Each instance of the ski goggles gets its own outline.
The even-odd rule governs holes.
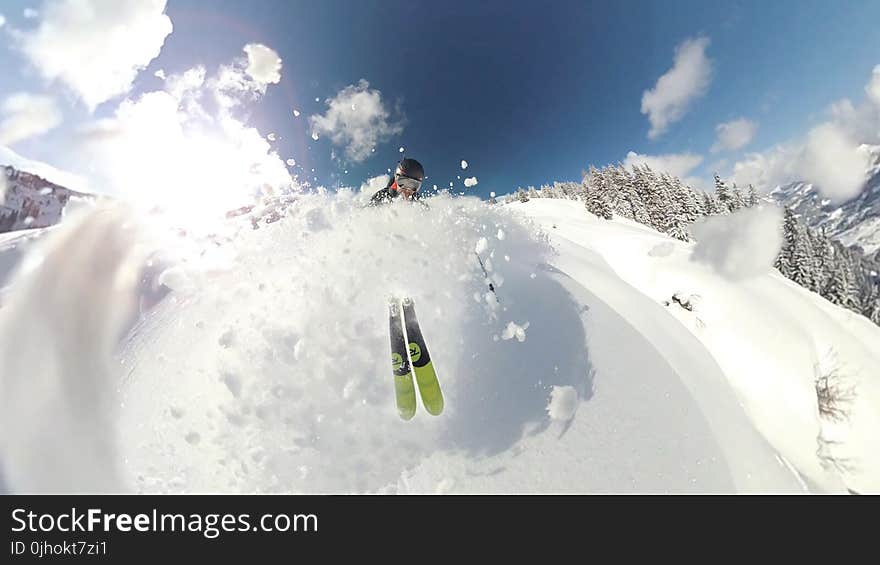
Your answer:
[[[395,180],[398,188],[408,190],[415,191],[419,191],[422,182],[420,181],[409,177],[398,175]]]

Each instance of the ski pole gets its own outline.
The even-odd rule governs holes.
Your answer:
[[[477,257],[485,278],[488,284],[489,289],[495,296],[497,302],[500,302],[496,292],[483,263],[478,253],[474,252]]]

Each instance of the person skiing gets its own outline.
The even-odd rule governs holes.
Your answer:
[[[421,201],[420,188],[425,176],[423,167],[416,159],[404,158],[398,163],[393,175],[385,188],[379,190],[371,197],[370,204],[372,206],[389,203],[400,196],[407,200],[418,202],[424,206],[428,205]]]

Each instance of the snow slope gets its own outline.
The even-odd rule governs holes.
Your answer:
[[[734,288],[688,260],[689,247],[632,223],[597,220],[572,201],[542,200],[492,207],[474,198],[431,197],[429,211],[404,203],[364,210],[362,194],[303,195],[277,222],[252,230],[250,225],[189,255],[158,277],[174,290],[142,318],[112,355],[105,347],[126,326],[116,313],[127,309],[138,291],[133,260],[156,242],[132,239],[130,221],[97,208],[65,221],[33,251],[39,258],[15,276],[0,314],[1,429],[26,431],[0,435],[0,457],[9,490],[121,490],[177,492],[722,492],[878,491],[876,383],[865,370],[878,362],[878,329],[769,273],[746,288]],[[446,411],[437,418],[420,411],[407,423],[396,415],[389,363],[386,300],[390,293],[412,295],[446,398]],[[821,468],[815,454],[819,423],[812,386],[813,361],[830,342],[860,380],[861,393],[850,426],[831,430],[857,462],[856,472]],[[703,295],[698,315],[660,303],[678,289]],[[501,300],[490,294],[474,252],[479,251]],[[80,264],[101,256],[100,269],[74,269],[71,256]],[[47,278],[66,292],[46,301]],[[65,404],[60,389],[90,391]],[[90,250],[72,253],[85,240]]]
[[[880,376],[875,369],[880,361],[880,329],[865,318],[835,306],[772,271],[764,276],[735,284],[691,259],[693,245],[674,241],[643,226],[624,220],[606,222],[584,214],[579,202],[536,199],[529,202],[510,204],[550,230],[560,250],[559,266],[581,280],[588,280],[577,259],[584,248],[599,253],[619,278],[648,298],[633,309],[634,302],[616,301],[614,309],[632,321],[669,357],[679,356],[684,338],[697,339],[686,349],[702,347],[714,358],[755,426],[808,481],[832,489],[837,479],[821,468],[815,455],[820,428],[842,441],[838,456],[852,461],[856,469],[841,478],[850,488],[877,492],[880,485]],[[814,383],[817,365],[821,367],[832,350],[858,392],[849,426],[830,432],[818,416]],[[662,303],[677,293],[701,297],[695,314],[673,305],[661,313]],[[707,373],[693,375],[691,390],[699,395]],[[693,363],[685,361],[677,364],[684,380]],[[679,322],[670,324],[670,315]]]

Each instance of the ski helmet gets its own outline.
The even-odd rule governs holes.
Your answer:
[[[417,160],[409,158],[404,158],[397,165],[394,176],[399,185],[400,184],[400,178],[411,179],[418,182],[419,186],[423,180],[425,176],[423,167]],[[415,190],[419,190],[417,186]]]

